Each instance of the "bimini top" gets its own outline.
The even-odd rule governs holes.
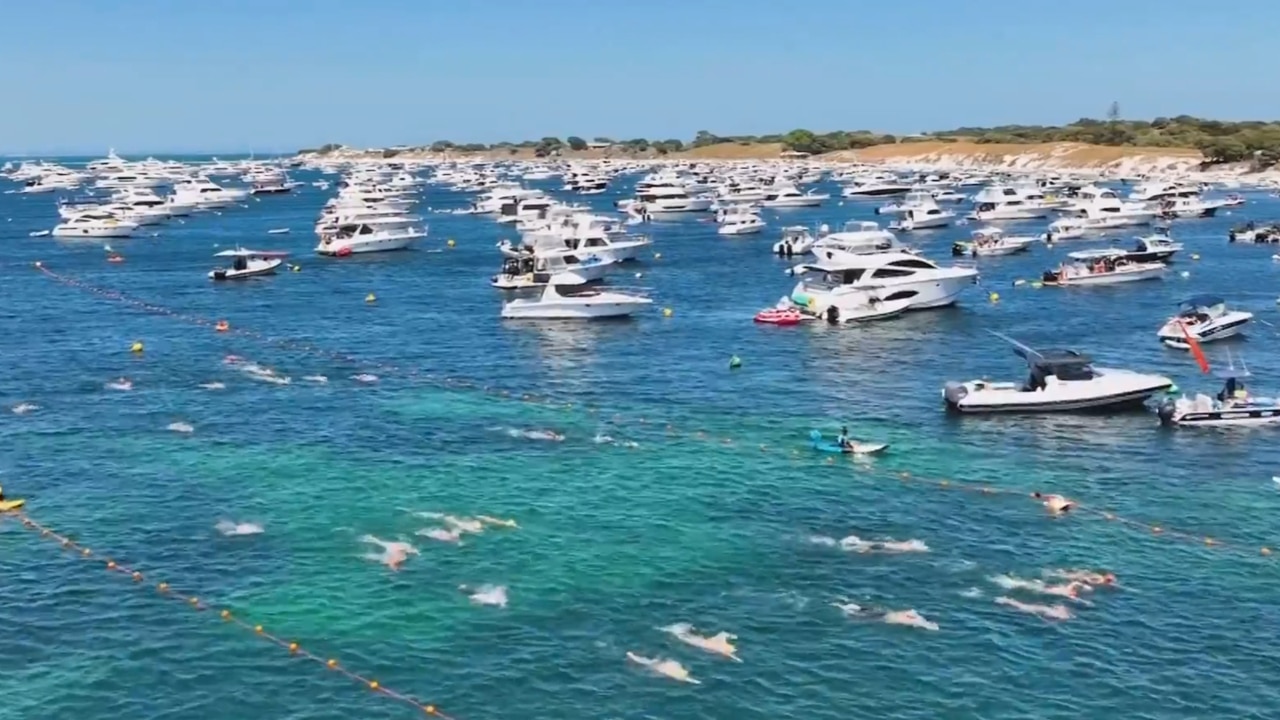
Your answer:
[[[1074,350],[1057,348],[1040,350],[1035,350],[1025,346],[1020,347],[1015,346],[1014,350],[1016,354],[1025,359],[1030,365],[1046,367],[1075,366],[1089,365],[1093,360],[1088,356]]]
[[[1208,308],[1220,305],[1225,305],[1225,300],[1217,296],[1204,294],[1191,297],[1181,302],[1180,306],[1188,308]]]

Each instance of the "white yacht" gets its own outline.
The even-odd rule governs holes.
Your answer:
[[[1132,262],[1123,257],[1105,255],[1090,261],[1064,263],[1056,269],[1045,271],[1041,282],[1046,286],[1056,287],[1109,285],[1144,280],[1161,279],[1169,268],[1162,262]]]
[[[581,257],[575,253],[564,251],[547,251],[504,258],[500,272],[493,276],[490,283],[493,287],[504,290],[515,290],[546,286],[553,276],[560,285],[582,285],[599,282],[617,263],[594,256]]]
[[[901,212],[899,218],[889,224],[888,229],[903,232],[908,232],[920,230],[944,228],[950,226],[956,217],[956,213],[940,208],[934,203],[932,207],[917,207],[909,208]]]
[[[792,274],[800,273],[801,279],[792,292],[792,299],[797,305],[821,312],[831,305],[841,309],[843,295],[852,295],[860,306],[865,298],[864,290],[874,290],[877,298],[885,303],[906,301],[905,309],[927,309],[951,305],[966,288],[974,284],[978,275],[976,269],[965,267],[940,267],[933,262],[915,255],[898,251],[887,251],[862,254],[843,253],[838,257],[793,269]]]
[[[618,222],[612,218],[586,213],[577,212],[555,221],[548,221],[522,232],[523,247],[517,248],[510,243],[498,244],[504,255],[517,256],[531,251],[568,250],[580,253],[585,257],[595,256],[605,261],[618,263],[636,260],[643,251],[652,246],[652,240],[643,236],[627,235],[621,228]]]
[[[912,190],[911,186],[894,180],[884,179],[874,179],[855,183],[844,188],[841,193],[842,198],[873,198],[899,196],[905,195]]]
[[[1179,313],[1167,321],[1156,333],[1165,346],[1186,350],[1190,348],[1188,336],[1201,344],[1236,336],[1254,318],[1253,314],[1245,311],[1229,310],[1222,298],[1210,295],[1199,295],[1181,302]]]
[[[136,223],[110,216],[102,217],[86,213],[70,218],[59,224],[52,231],[52,235],[59,237],[118,238],[131,236],[138,227]]]
[[[349,224],[340,225],[331,233],[321,234],[321,240],[314,250],[321,255],[343,257],[354,254],[400,250],[407,249],[416,239],[427,236],[427,229],[418,227],[410,221],[394,219],[372,220]]]
[[[714,198],[707,196],[691,196],[685,188],[672,185],[654,185],[642,190],[637,190],[637,200],[642,206],[644,211],[650,214],[669,214],[705,212],[710,210],[714,202]]]
[[[881,228],[876,222],[851,220],[846,222],[838,233],[819,233],[818,239],[812,243],[811,252],[821,260],[834,260],[846,254],[858,255],[862,254],[889,251],[908,251],[898,241],[897,237],[891,232]]]
[[[1195,194],[1195,196],[1170,198],[1161,202],[1159,209],[1160,216],[1172,219],[1207,218],[1215,216],[1218,209],[1227,206],[1228,202],[1224,200],[1206,200]]]
[[[749,212],[739,212],[726,215],[719,225],[717,233],[721,235],[742,235],[759,233],[765,228],[766,224],[757,214]]]
[[[1074,350],[1035,350],[1017,343],[1014,351],[1025,359],[1029,367],[1029,378],[1025,384],[979,380],[946,383],[941,394],[949,410],[963,413],[1027,412],[1062,412],[1104,408],[1117,409],[1130,406],[1139,406],[1154,394],[1168,389],[1174,385],[1170,378],[1125,370],[1095,367],[1090,358]]]
[[[283,252],[258,251],[238,248],[230,250],[225,250],[215,254],[215,257],[232,258],[231,267],[218,266],[208,274],[210,279],[219,281],[228,280],[246,279],[251,277],[274,274],[279,266],[283,264],[283,259],[288,254]]]
[[[1052,204],[1045,200],[1043,195],[1036,193],[1034,197],[1020,188],[1006,185],[994,185],[986,187],[974,196],[975,209],[968,215],[968,219],[982,222],[1009,221],[1044,218],[1049,216],[1054,208]]]
[[[540,296],[536,298],[513,298],[503,305],[501,317],[507,319],[592,319],[625,317],[630,316],[652,304],[652,298],[617,291],[586,288],[576,285],[560,285],[557,277],[553,277],[545,286]]]
[[[1176,198],[1191,198],[1196,197],[1201,193],[1198,187],[1173,182],[1153,181],[1140,184],[1127,196],[1129,200],[1142,203],[1155,202],[1160,202]]]
[[[1094,262],[1103,258],[1122,258],[1134,263],[1169,262],[1176,253],[1182,250],[1183,246],[1164,235],[1153,235],[1136,238],[1134,247],[1128,250],[1116,247],[1084,250],[1069,253],[1068,257],[1074,260]]]
[[[193,205],[202,209],[213,209],[226,207],[235,203],[244,201],[248,195],[247,191],[226,189],[218,185],[207,178],[202,177],[176,184],[173,188],[173,202],[182,205]]]
[[[1081,189],[1074,203],[1058,210],[1065,216],[1083,217],[1088,222],[1108,223],[1104,227],[1118,227],[1149,224],[1157,216],[1158,211],[1147,204],[1122,201],[1114,190],[1090,185]]]
[[[909,192],[898,201],[879,206],[874,213],[878,215],[902,215],[914,208],[924,208],[937,207],[937,201],[931,192],[921,190],[914,190]]]
[[[958,241],[952,244],[952,254],[956,256],[998,256],[1014,254],[1028,250],[1030,246],[1037,239],[1030,236],[1006,236],[1000,228],[986,227],[972,231],[970,241]]]
[[[785,208],[802,207],[817,207],[830,198],[829,195],[810,192],[804,193],[792,185],[782,185],[769,188],[760,202],[765,207]]]

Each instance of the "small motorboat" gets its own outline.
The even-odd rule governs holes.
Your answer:
[[[249,250],[241,248],[227,250],[216,253],[214,257],[233,257],[231,267],[218,267],[208,273],[208,278],[219,281],[228,280],[246,279],[252,277],[274,274],[279,266],[283,264],[283,259],[289,253],[283,252]]]
[[[1245,311],[1229,310],[1222,298],[1210,295],[1199,295],[1180,302],[1180,312],[1168,320],[1157,332],[1160,341],[1168,347],[1185,350],[1191,349],[1188,336],[1201,344],[1236,336],[1254,317],[1252,313]]]
[[[1182,397],[1167,400],[1158,407],[1158,414],[1163,424],[1171,426],[1251,426],[1280,424],[1280,400],[1273,398],[1260,398],[1250,396],[1242,380],[1249,376],[1247,369],[1242,371],[1230,370],[1220,374],[1225,380],[1223,388],[1214,399],[1199,393],[1194,398]]]
[[[765,228],[766,224],[759,216],[749,212],[739,212],[726,215],[720,222],[717,233],[721,235],[742,235],[759,233]]]
[[[1143,280],[1160,279],[1167,270],[1167,266],[1158,262],[1143,263],[1130,261],[1125,258],[1107,254],[1089,262],[1064,263],[1056,269],[1047,271],[1043,274],[1042,281],[1044,285],[1061,287],[1070,286],[1106,285]]]
[[[1228,233],[1228,240],[1232,243],[1261,244],[1271,244],[1280,243],[1280,222],[1266,223],[1261,224],[1251,221],[1245,224],[1231,229]]]
[[[1172,380],[1162,376],[1094,366],[1089,357],[1074,350],[1064,349],[1035,350],[1012,339],[996,334],[1014,345],[1015,352],[1025,360],[1029,368],[1029,378],[1024,384],[978,380],[946,383],[941,393],[948,410],[961,413],[1060,412],[1100,409],[1117,409],[1141,405],[1150,397],[1173,386]]]
[[[1083,250],[1070,253],[1067,256],[1075,260],[1095,262],[1103,258],[1122,258],[1134,263],[1169,262],[1176,253],[1183,249],[1182,245],[1163,235],[1151,235],[1135,239],[1135,246],[1130,250],[1114,247],[1108,248]]]
[[[817,240],[805,226],[789,226],[782,229],[782,239],[773,245],[773,253],[781,257],[791,257],[797,255],[802,255],[809,252]]]
[[[952,254],[956,256],[997,256],[1008,255],[1026,251],[1037,238],[1027,236],[1005,236],[1002,230],[997,228],[985,227],[972,232],[970,241],[958,241],[952,244]]]

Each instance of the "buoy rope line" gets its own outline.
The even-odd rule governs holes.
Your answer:
[[[45,276],[57,282],[149,313],[161,315],[199,326],[213,328],[217,331],[300,352],[435,383],[449,389],[477,390],[494,397],[572,411],[576,405],[528,393],[518,393],[465,379],[439,377],[414,369],[363,359],[350,355],[232,325],[224,319],[212,319],[179,311],[135,298],[117,290],[95,286],[73,277],[54,272],[38,261],[34,266]],[[1107,521],[1116,522],[1149,535],[1181,540],[1216,548],[1244,548],[1243,544],[1231,543],[1200,533],[1178,530],[1163,525],[1128,518],[1111,511],[1077,503],[1072,504],[1074,514],[1088,514]],[[923,486],[960,490],[988,496],[1005,495],[1023,497],[1038,495],[1025,490],[996,487],[988,484],[948,479],[930,479],[913,476],[910,472],[864,467],[865,471]],[[668,423],[665,434],[670,438],[686,438],[728,447],[736,445],[731,438],[716,439],[704,431],[681,432]],[[1271,556],[1271,549],[1265,545],[1258,546],[1260,555]],[[584,411],[597,416],[600,408],[585,406]],[[639,417],[638,423],[654,426],[658,424]],[[768,452],[771,446],[759,445],[760,452]],[[827,464],[834,464],[835,457],[827,457]],[[799,451],[793,450],[793,458]]]
[[[376,680],[344,667],[336,658],[327,658],[314,654],[295,641],[290,641],[269,632],[260,624],[253,624],[241,618],[228,609],[218,609],[196,596],[186,594],[174,588],[166,581],[154,583],[155,592],[161,597],[199,612],[217,609],[217,616],[226,623],[250,633],[285,650],[288,656],[311,661],[362,685],[376,694],[414,707],[418,713],[445,720],[455,720],[431,704],[424,703],[411,696],[385,687]],[[88,547],[39,523],[23,512],[11,512],[7,515],[15,516],[23,527],[38,533],[39,537],[57,543],[64,549],[87,561],[103,563],[108,572],[127,576],[138,585],[149,579],[142,571],[107,557],[99,557]],[[0,513],[1,520],[6,513]]]

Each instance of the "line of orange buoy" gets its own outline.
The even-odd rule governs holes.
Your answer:
[[[362,359],[346,353],[328,350],[309,344],[269,335],[247,328],[234,326],[224,319],[213,319],[182,312],[134,298],[117,290],[95,286],[73,277],[55,272],[38,261],[34,266],[45,276],[55,281],[143,311],[169,317],[199,326],[213,328],[216,332],[239,336],[278,347],[435,383],[446,388],[479,391],[494,397],[567,410],[578,409],[592,415],[599,414],[600,408],[569,403],[528,393],[517,393],[464,379],[440,377],[412,368],[401,368],[391,364]],[[1107,521],[1113,521],[1146,534],[1201,544],[1207,547],[1245,547],[1212,537],[1124,517],[1110,511],[1074,503],[1077,513],[1082,512]],[[1028,496],[1028,491],[1007,489],[984,483],[914,477],[908,472],[870,470],[874,472],[888,472],[898,479],[936,488],[959,490],[988,496],[1005,495]],[[665,433],[668,438],[680,437],[730,447],[738,446],[731,437],[717,438],[703,430],[682,432],[667,423]],[[1259,554],[1269,556],[1272,550],[1266,545],[1259,547]],[[772,451],[771,446],[759,445],[760,452]],[[658,425],[640,417],[638,424]],[[826,457],[827,464],[835,464],[835,457]],[[799,450],[792,450],[792,456],[798,455]]]
[[[298,642],[286,640],[269,632],[261,624],[253,624],[240,618],[228,609],[218,609],[218,617],[229,624],[245,630],[285,650],[289,656],[301,658],[317,663],[362,685],[377,694],[414,707],[417,712],[444,720],[454,720],[432,704],[424,703],[410,696],[383,686],[376,680],[367,677],[345,667],[335,658],[324,658],[302,647]],[[110,558],[99,557],[88,547],[39,523],[23,512],[11,512],[21,523],[23,527],[37,532],[40,537],[57,543],[64,549],[74,553],[81,559],[102,561],[107,571],[128,576],[137,584],[149,579],[141,571]],[[160,596],[199,611],[216,609],[197,596],[187,595],[173,588],[167,581],[156,582],[154,588]]]

